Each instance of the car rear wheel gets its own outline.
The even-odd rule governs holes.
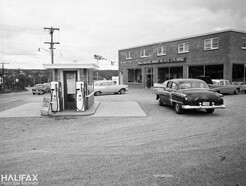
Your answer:
[[[239,93],[239,89],[236,89],[234,92],[235,95],[238,95]]]
[[[125,94],[126,90],[125,92],[125,89],[121,89],[119,92],[121,93],[119,94]]]
[[[160,98],[159,101],[159,106],[163,106],[164,105],[162,101],[161,100]]]
[[[102,92],[98,91],[93,94],[96,96],[100,96],[102,94],[100,93]]]
[[[215,110],[216,109],[206,109],[207,113],[213,113]]]
[[[182,105],[178,103],[176,103],[174,107],[175,107],[175,110],[177,114],[182,114],[183,112]]]

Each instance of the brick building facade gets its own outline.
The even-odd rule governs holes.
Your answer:
[[[209,76],[213,79],[228,79],[231,81],[245,81],[246,55],[246,32],[234,30],[225,30],[222,31],[184,38],[141,46],[124,49],[118,51],[119,65],[119,71],[120,83],[136,87],[150,87],[157,82],[161,83],[168,79],[179,78],[192,78],[203,75],[205,76]]]

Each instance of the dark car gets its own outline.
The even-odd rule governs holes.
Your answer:
[[[35,88],[32,88],[32,91],[33,95],[38,94],[42,94],[46,93],[47,89],[47,87],[43,84],[37,84],[33,87]]]
[[[174,106],[176,113],[181,114],[184,110],[193,109],[204,109],[209,113],[213,113],[215,109],[224,109],[225,107],[222,95],[216,92],[212,91],[206,83],[205,81],[197,79],[173,79],[167,81],[166,85],[167,86],[163,88],[163,90],[157,92],[157,96],[156,99],[159,100],[159,104],[162,106],[163,105],[169,105]]]

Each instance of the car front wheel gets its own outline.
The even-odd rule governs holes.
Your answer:
[[[93,94],[96,96],[100,96],[101,94],[102,93],[98,91]]]
[[[176,103],[175,106],[175,110],[177,114],[182,114],[183,112],[182,105],[178,103]]]
[[[125,89],[121,89],[120,92],[120,94],[125,94]]]
[[[234,92],[235,95],[239,94],[239,89],[236,89]]]

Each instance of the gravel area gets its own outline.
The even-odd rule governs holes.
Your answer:
[[[132,89],[124,95],[108,95],[96,97],[96,101],[107,102],[137,102],[146,113],[148,117],[97,117],[89,116],[85,117],[75,116],[44,117],[38,118],[0,118],[0,175],[12,174],[33,174],[38,175],[38,185],[138,185],[235,185],[245,185],[246,181],[246,120],[245,116],[246,100],[246,94],[224,96],[226,110],[216,110],[212,115],[202,111],[190,111],[178,116],[172,107],[158,105],[153,90],[139,89]],[[31,97],[28,101],[32,102]]]

